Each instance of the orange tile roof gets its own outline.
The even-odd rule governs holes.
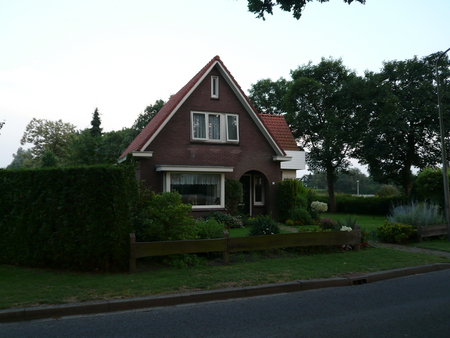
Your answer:
[[[300,150],[287,123],[284,116],[280,115],[262,114],[257,114],[271,135],[275,140],[280,147],[283,151],[290,150]]]

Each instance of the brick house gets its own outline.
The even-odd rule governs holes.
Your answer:
[[[122,154],[121,160],[131,153],[138,164],[137,177],[156,192],[177,191],[181,194],[184,202],[192,204],[194,216],[202,216],[214,210],[225,210],[224,195],[225,179],[237,179],[243,184],[244,192],[242,203],[242,212],[252,215],[272,213],[273,217],[277,217],[276,198],[277,183],[284,179],[296,177],[296,170],[305,169],[305,159],[304,152],[300,151],[290,130],[283,116],[258,114],[246,95],[217,55],[179,91],[170,99]]]

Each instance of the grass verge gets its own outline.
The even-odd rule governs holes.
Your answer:
[[[140,267],[142,272],[135,274],[90,274],[16,267],[0,264],[0,309],[48,304],[57,304],[136,297],[183,292],[247,286],[316,278],[327,278],[355,272],[365,273],[433,263],[450,262],[450,259],[419,253],[410,253],[386,249],[368,249],[359,251],[328,254],[302,255],[292,255],[285,257],[259,259],[252,261],[236,261],[230,265],[203,266],[183,269],[169,268],[162,268],[150,271],[142,271],[142,264],[138,259],[138,272]]]

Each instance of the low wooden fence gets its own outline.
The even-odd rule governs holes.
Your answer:
[[[345,231],[319,232],[296,233],[272,235],[260,236],[236,237],[230,238],[228,232],[224,230],[224,237],[216,239],[172,241],[148,242],[136,242],[136,238],[134,233],[130,234],[130,273],[136,273],[136,259],[141,257],[160,256],[175,254],[218,252],[223,252],[223,260],[225,265],[229,265],[229,253],[235,252],[248,251],[304,246],[331,245],[345,245],[352,244],[355,250],[359,250],[359,246],[361,239],[361,233],[359,227],[354,230],[349,232]]]
[[[424,226],[418,226],[417,229],[417,240],[422,243],[422,239],[428,237],[444,235],[447,235],[447,226],[445,223],[444,225]]]

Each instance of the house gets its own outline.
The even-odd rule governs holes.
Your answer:
[[[285,178],[296,178],[296,170],[305,169],[305,159],[304,152],[300,151],[290,130],[283,116],[257,114],[256,110],[220,58],[216,56],[167,102],[129,146],[121,156],[123,160],[130,152],[138,163],[137,177],[154,190],[158,192],[177,191],[181,194],[184,202],[192,204],[194,216],[203,216],[214,210],[225,210],[225,179],[237,179],[243,184],[244,192],[242,203],[242,211],[250,215],[271,213],[275,218],[277,214],[276,196],[277,184]]]

